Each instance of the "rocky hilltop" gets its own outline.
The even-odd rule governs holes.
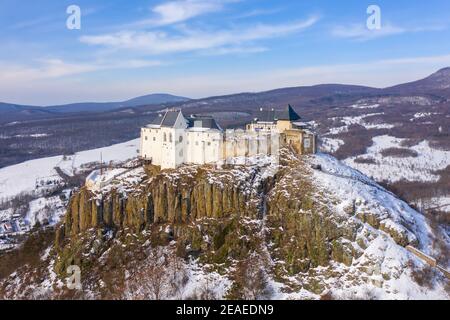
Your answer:
[[[405,247],[412,246],[429,255],[440,256],[449,248],[448,238],[431,228],[424,217],[395,196],[358,172],[345,166],[330,156],[320,155],[298,158],[288,150],[282,150],[280,164],[270,157],[236,159],[236,165],[220,166],[185,166],[175,170],[160,171],[157,167],[148,166],[129,170],[95,191],[84,187],[73,194],[63,223],[56,229],[54,242],[44,253],[38,266],[24,266],[2,284],[4,297],[97,298],[141,299],[196,298],[239,298],[320,299],[363,298],[369,299],[398,298],[448,298],[448,282],[443,274],[409,252]],[[83,290],[67,290],[64,283],[68,268],[74,265],[81,267]]]

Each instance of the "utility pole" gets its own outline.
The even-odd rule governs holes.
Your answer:
[[[102,177],[103,174],[103,164],[102,155],[102,151],[100,154],[100,161],[101,159],[100,164],[100,171]]]

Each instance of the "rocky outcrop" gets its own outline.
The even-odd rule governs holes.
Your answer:
[[[84,187],[72,197],[64,221],[64,233],[66,237],[74,236],[91,228],[119,229],[128,228],[138,232],[154,224],[170,223],[175,224],[186,224],[204,218],[222,218],[231,216],[257,218],[259,213],[260,196],[270,178],[262,179],[261,175],[263,168],[253,167],[247,170],[243,168],[227,170],[204,170],[203,168],[187,169],[180,174],[176,172],[162,172],[156,173],[152,176],[143,176],[143,182],[130,193],[121,192],[114,188],[106,193],[93,193]]]
[[[118,186],[95,193],[83,188],[72,197],[65,218],[64,224],[57,233],[57,245],[60,249],[60,266],[81,258],[75,258],[80,252],[76,247],[79,235],[96,228],[101,234],[110,231],[130,230],[137,234],[146,229],[152,229],[154,241],[159,244],[167,244],[169,240],[177,239],[180,255],[191,254],[201,255],[207,263],[224,263],[229,259],[239,259],[258,247],[256,243],[263,241],[273,244],[271,251],[273,258],[285,261],[282,272],[293,274],[321,265],[326,265],[332,260],[349,264],[357,253],[342,240],[354,240],[355,232],[349,224],[343,225],[322,202],[312,184],[306,165],[297,159],[286,160],[279,166],[269,162],[251,166],[236,166],[219,169],[208,167],[187,167],[177,170],[160,172],[154,167],[148,167],[141,180],[125,192]],[[254,228],[239,227],[247,221],[260,221],[258,233]],[[158,225],[171,225],[170,231],[156,229]],[[203,219],[209,219],[206,225]],[[262,224],[265,232],[261,233]]]
[[[157,245],[166,245],[175,239],[180,256],[194,255],[202,258],[206,263],[220,264],[238,260],[261,247],[262,242],[267,247],[271,260],[283,262],[275,267],[275,273],[293,275],[320,266],[328,266],[332,260],[349,266],[364,253],[365,239],[359,235],[364,225],[385,231],[400,245],[408,245],[408,237],[389,225],[380,221],[378,216],[369,212],[355,212],[355,207],[344,209],[344,213],[339,213],[336,206],[340,202],[313,181],[312,169],[305,159],[299,159],[285,152],[281,164],[272,164],[270,157],[253,165],[241,166],[232,166],[220,169],[208,166],[198,167],[184,167],[176,170],[160,171],[154,167],[147,167],[130,186],[125,178],[95,193],[84,187],[72,196],[63,224],[56,234],[56,246],[60,251],[58,265],[65,266],[71,262],[86,259],[77,244],[84,233],[95,229],[101,242],[106,233],[139,234],[145,230],[150,230],[152,242]],[[257,223],[249,229],[249,221]]]

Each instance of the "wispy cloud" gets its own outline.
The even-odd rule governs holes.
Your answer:
[[[332,35],[339,38],[345,38],[354,40],[359,41],[366,41],[384,37],[399,35],[407,33],[412,33],[432,31],[439,31],[447,29],[445,26],[434,26],[420,27],[408,28],[396,26],[389,23],[385,23],[381,29],[369,30],[365,25],[361,24],[354,24],[346,26],[335,26],[331,31]]]
[[[245,47],[238,46],[235,46],[231,47],[227,47],[217,48],[203,51],[199,54],[206,56],[216,56],[233,54],[240,55],[244,55],[248,54],[259,53],[268,51],[268,48],[260,46],[243,46]]]
[[[270,24],[260,24],[245,28],[238,28],[216,31],[196,30],[184,28],[179,35],[175,35],[160,31],[125,31],[116,33],[81,37],[80,41],[87,44],[101,46],[116,49],[135,50],[149,54],[162,54],[184,52],[230,47],[260,40],[281,37],[290,34],[300,32],[314,25],[320,18],[313,16],[306,20],[292,23],[280,24],[276,25]]]
[[[135,26],[163,26],[183,22],[196,17],[210,13],[221,11],[226,3],[230,2],[234,2],[237,0],[179,0],[175,1],[171,1],[160,4],[151,9],[153,16],[148,19],[138,21],[133,24]]]
[[[337,26],[332,29],[332,35],[336,37],[343,38],[348,38],[350,39],[364,41],[373,39],[383,37],[401,34],[407,32],[407,30],[403,28],[390,25],[384,25],[381,29],[377,30],[370,30],[365,26],[361,24],[355,24],[347,26]]]
[[[245,13],[239,15],[235,18],[240,19],[254,17],[259,16],[270,15],[278,13],[284,10],[284,8],[275,8],[271,9],[255,9]]]
[[[87,62],[67,62],[60,59],[38,59],[33,66],[17,64],[12,64],[0,61],[0,67],[2,71],[0,74],[0,81],[14,81],[19,83],[21,81],[32,81],[44,79],[49,79],[65,77],[75,75],[104,70],[119,69],[128,69],[150,67],[159,66],[163,64],[161,61],[142,60],[102,61],[85,63]]]

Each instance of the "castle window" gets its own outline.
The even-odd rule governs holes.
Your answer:
[[[310,138],[305,138],[304,141],[304,148],[310,148],[311,144]]]
[[[153,141],[156,141],[156,137],[153,137]]]
[[[172,142],[172,133],[170,133],[169,136],[169,141]]]
[[[212,145],[211,144],[211,142],[208,142],[208,146]]]
[[[181,136],[179,136],[179,142],[181,143],[183,141],[183,137]]]
[[[164,133],[163,138],[164,142],[168,141],[167,140],[167,135],[168,134]]]
[[[148,137],[146,135],[145,138],[146,142],[148,139]]]

